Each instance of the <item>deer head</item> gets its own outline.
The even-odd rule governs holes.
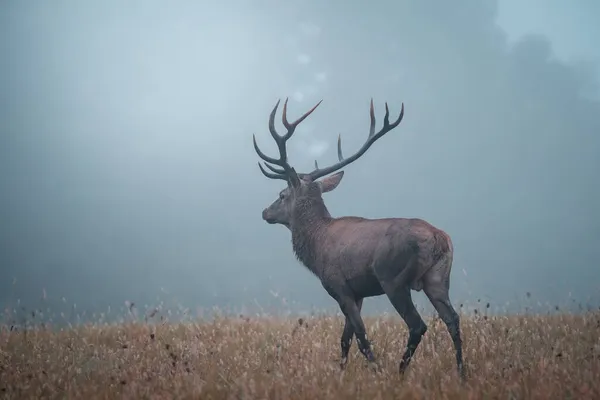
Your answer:
[[[395,122],[389,124],[389,111],[387,103],[385,104],[386,112],[384,118],[384,125],[379,132],[375,133],[375,118],[372,98],[370,105],[370,129],[368,138],[362,147],[350,157],[344,159],[341,147],[341,135],[338,136],[338,156],[339,162],[326,168],[320,168],[315,160],[315,169],[307,173],[297,173],[293,167],[288,163],[286,144],[293,134],[298,125],[305,119],[320,105],[321,101],[294,122],[290,123],[287,119],[287,104],[287,97],[283,107],[282,122],[287,131],[283,137],[276,132],[274,121],[276,112],[280,102],[278,100],[269,117],[269,130],[278,147],[279,153],[278,159],[267,156],[258,147],[255,136],[253,134],[253,142],[255,150],[264,163],[268,171],[259,162],[258,166],[265,177],[272,179],[278,179],[287,181],[287,187],[280,191],[278,198],[268,207],[263,210],[262,217],[269,224],[281,224],[291,229],[298,218],[297,210],[309,207],[321,217],[329,217],[329,214],[323,203],[322,194],[334,190],[339,184],[343,176],[343,171],[332,174],[362,156],[372,144],[386,133],[398,126],[404,115],[404,104],[402,104],[400,115]]]

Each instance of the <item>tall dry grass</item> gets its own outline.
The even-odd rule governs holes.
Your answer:
[[[119,398],[278,399],[414,399],[600,399],[600,312],[591,312],[583,315],[520,316],[506,317],[462,316],[462,327],[469,380],[462,386],[457,378],[453,348],[445,327],[438,319],[427,319],[429,329],[405,377],[398,377],[398,362],[405,345],[407,332],[403,322],[397,317],[364,318],[382,368],[381,374],[368,369],[354,342],[347,370],[341,373],[339,366],[339,342],[343,320],[338,317],[312,317],[304,320],[273,318],[218,318],[206,322],[171,324],[126,323],[118,325],[85,325],[61,331],[39,329],[19,330],[4,328],[0,333],[0,397],[16,399],[37,398],[115,399]]]

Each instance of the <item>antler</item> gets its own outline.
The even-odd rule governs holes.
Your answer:
[[[270,114],[269,121],[269,130],[277,145],[280,155],[279,159],[272,158],[264,154],[259,148],[256,141],[255,135],[253,133],[253,142],[255,150],[261,159],[265,161],[264,164],[271,172],[266,171],[259,162],[258,165],[263,175],[271,179],[278,179],[285,180],[294,186],[299,182],[299,178],[294,168],[290,166],[287,160],[286,142],[291,138],[297,126],[313,112],[320,104],[322,100],[294,122],[290,124],[287,119],[287,106],[288,98],[286,98],[283,108],[282,117],[282,122],[287,131],[285,135],[281,136],[276,132],[274,121],[275,116],[280,100],[278,100],[274,108]],[[274,164],[282,168],[275,167],[269,164]]]
[[[374,113],[373,99],[371,99],[370,106],[370,126],[369,135],[366,141],[360,149],[350,157],[346,158],[343,157],[341,146],[341,135],[339,135],[337,144],[339,162],[328,167],[320,169],[315,159],[315,169],[308,173],[296,173],[295,169],[289,165],[287,158],[286,143],[291,137],[295,131],[296,127],[305,119],[321,104],[322,100],[298,119],[292,123],[287,122],[287,105],[288,99],[286,98],[283,109],[282,116],[282,122],[287,130],[286,134],[281,136],[277,133],[274,124],[274,119],[280,100],[276,104],[269,117],[269,130],[278,147],[280,156],[278,160],[264,154],[257,145],[255,136],[253,133],[253,142],[255,150],[261,159],[265,160],[264,165],[272,172],[267,172],[259,162],[258,165],[262,173],[268,178],[285,180],[295,186],[299,181],[299,177],[308,178],[313,181],[338,170],[360,158],[371,146],[375,142],[387,133],[397,127],[403,119],[404,111],[404,104],[402,103],[400,113],[396,121],[390,124],[389,119],[389,110],[387,102],[385,104],[385,114],[383,127],[375,134],[375,125],[376,121]],[[274,164],[282,168],[275,167],[269,164]]]
[[[320,178],[342,168],[351,163],[360,157],[369,149],[372,144],[388,132],[397,127],[403,118],[404,112],[404,104],[402,103],[400,115],[396,121],[390,124],[389,121],[389,111],[387,101],[385,104],[385,108],[386,112],[384,118],[384,122],[383,126],[379,132],[375,133],[375,117],[374,112],[373,99],[371,99],[370,106],[370,128],[369,135],[366,142],[364,144],[354,155],[345,159],[342,154],[341,143],[341,133],[338,137],[337,148],[338,146],[338,156],[339,162],[326,168],[319,169],[317,162],[315,160],[315,168],[312,172],[305,174],[301,174],[301,176],[306,176],[313,180]]]

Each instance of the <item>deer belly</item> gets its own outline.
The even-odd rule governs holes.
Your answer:
[[[366,297],[377,296],[383,294],[384,292],[380,283],[374,274],[370,274],[366,275],[361,275],[357,276],[347,279],[347,283],[348,285],[356,296],[361,298]]]

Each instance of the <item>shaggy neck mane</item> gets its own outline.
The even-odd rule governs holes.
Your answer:
[[[326,226],[329,224],[332,218],[321,197],[304,197],[296,200],[295,208],[293,212],[291,228],[293,249],[296,256],[310,271],[317,275],[316,266],[318,244],[322,241]]]

